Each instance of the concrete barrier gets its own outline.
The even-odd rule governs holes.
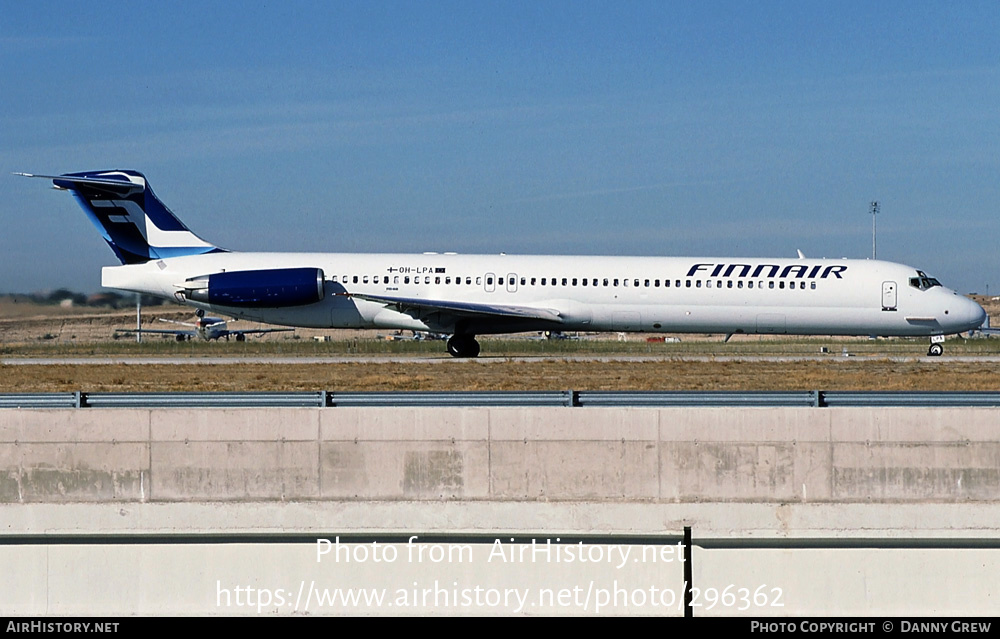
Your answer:
[[[519,568],[489,561],[493,541],[518,536],[586,535],[587,546],[669,544],[689,525],[697,544],[695,582],[702,587],[780,587],[784,606],[755,606],[752,610],[702,609],[700,614],[987,614],[1000,592],[994,579],[1000,548],[1000,410],[989,408],[454,408],[61,409],[0,410],[0,569],[24,577],[0,587],[0,612],[12,614],[289,614],[303,609],[270,604],[264,607],[224,605],[239,586],[265,587],[290,599],[295,588],[344,584],[414,590],[474,584],[500,592],[520,583],[540,597],[544,587],[561,591],[589,583],[613,592],[616,584],[633,594],[655,587],[681,593],[680,569],[647,564],[620,569],[539,561]],[[369,560],[328,570],[316,569],[315,538],[359,534],[353,548],[398,545],[409,536],[438,535],[443,545],[474,543],[475,565],[375,565]],[[675,606],[616,604],[597,610],[553,601],[530,610],[501,605],[346,606],[311,609],[311,613],[463,612],[681,614]],[[935,565],[935,579],[926,580],[925,565]],[[814,579],[825,574],[834,593]]]
[[[353,500],[600,500],[683,503],[727,501],[868,503],[996,501],[1000,496],[1000,410],[985,408],[836,408],[819,411],[806,408],[596,408],[590,409],[544,408],[265,408],[257,409],[145,409],[29,410],[0,412],[0,503]]]

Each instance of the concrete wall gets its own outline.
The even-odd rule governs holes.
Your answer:
[[[730,501],[767,502],[900,503],[996,501],[1000,496],[1000,410],[970,408],[907,409],[903,408],[668,408],[602,409],[536,408],[295,408],[287,409],[164,409],[0,410],[0,503],[357,500],[598,500],[684,503]]]
[[[245,615],[404,614],[439,613],[592,615],[601,614],[683,615],[683,563],[653,562],[651,554],[640,555],[637,546],[621,568],[616,550],[590,545],[594,558],[610,554],[615,561],[565,565],[543,560],[508,563],[490,559],[491,545],[449,546],[455,550],[450,560],[410,557],[405,543],[381,549],[394,559],[391,563],[327,558],[317,563],[313,544],[122,545],[0,547],[0,563],[7,577],[0,583],[0,611],[9,615],[76,615],[90,618],[126,615]],[[695,550],[693,582],[698,590],[695,616],[795,616],[875,615],[911,617],[976,615],[992,617],[1000,590],[995,577],[1000,566],[1000,551],[938,550]],[[343,599],[351,591],[358,600]]]
[[[619,544],[675,543],[684,526],[692,527],[696,545],[694,583],[703,590],[700,615],[993,614],[1000,591],[1000,410],[970,408],[669,408],[298,408],[290,409],[118,409],[0,410],[0,572],[18,577],[0,583],[0,612],[10,614],[409,614],[434,612],[544,614],[682,614],[679,607],[636,598],[654,588],[680,596],[683,566],[649,560],[608,563],[490,560],[495,540],[512,549],[508,534],[540,538],[586,534],[585,548],[597,551]],[[303,607],[300,590],[386,587],[392,596],[408,591],[409,603]],[[399,561],[317,561],[314,539],[339,535],[369,535],[352,549],[397,548]],[[473,561],[414,561],[392,536],[467,536],[467,540],[424,542],[424,548],[474,545]],[[440,589],[529,594],[535,604],[454,605],[441,598]],[[717,597],[729,586],[767,594],[764,605],[707,607],[711,587]],[[273,600],[262,607],[249,604],[247,587],[269,592]],[[597,596],[620,593],[598,610]],[[542,601],[545,588],[562,599]],[[234,605],[240,587],[245,605]]]

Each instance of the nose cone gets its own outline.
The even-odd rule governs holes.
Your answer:
[[[966,324],[962,330],[972,330],[981,326],[987,320],[987,314],[984,308],[973,300],[965,298],[963,307],[959,312],[966,320]]]

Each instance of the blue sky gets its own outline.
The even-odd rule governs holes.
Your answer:
[[[70,196],[10,172],[54,173],[128,167],[144,172],[158,195],[197,233],[219,245],[240,250],[268,250],[744,256],[870,257],[872,199],[880,200],[879,257],[920,267],[962,292],[999,292],[1000,187],[1000,5],[995,2],[454,2],[192,2],[101,4],[1,1],[0,40],[0,291],[18,292],[65,286],[88,292],[100,288],[100,267],[117,263]]]

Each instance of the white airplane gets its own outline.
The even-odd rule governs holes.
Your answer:
[[[884,261],[800,259],[476,255],[440,254],[367,254],[236,252],[217,247],[191,232],[153,193],[143,174],[130,170],[108,170],[50,176],[19,174],[52,180],[55,188],[72,192],[123,265],[102,268],[102,286],[170,298],[203,310],[277,325],[324,328],[378,328],[450,333],[446,350],[455,357],[476,357],[480,351],[477,335],[538,331],[630,332],[768,334],[930,337],[929,355],[942,355],[944,336],[978,328],[987,317],[983,308],[913,267]]]
[[[207,341],[223,339],[229,340],[232,335],[239,342],[246,341],[246,334],[263,334],[275,332],[285,332],[295,330],[290,328],[264,329],[249,329],[229,330],[227,321],[222,318],[207,316],[199,309],[197,318],[194,323],[184,322],[160,318],[159,321],[190,327],[189,329],[116,329],[115,336],[124,335],[147,334],[160,334],[173,335],[179,341],[185,341],[197,337]]]

